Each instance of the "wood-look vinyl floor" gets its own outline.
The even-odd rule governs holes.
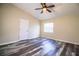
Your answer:
[[[56,56],[56,55],[64,55],[65,56],[65,55],[72,55],[72,52],[77,52],[74,50],[72,48],[74,45],[71,44],[68,44],[68,43],[59,42],[52,39],[48,39],[48,38],[35,38],[35,39],[23,40],[18,42],[15,42],[16,43],[8,44],[8,45],[3,45],[3,46],[0,46],[0,56]],[[62,48],[62,45],[64,45],[64,47],[61,52],[60,52],[60,48]],[[66,53],[67,51],[71,53]],[[69,48],[70,46],[71,48]],[[76,54],[74,54],[75,56]],[[78,52],[77,55],[78,55]],[[60,53],[58,54],[58,53]],[[60,43],[60,44],[59,43]],[[72,47],[71,46],[72,46]],[[71,49],[71,50],[70,50]],[[71,51],[72,50],[72,51]]]

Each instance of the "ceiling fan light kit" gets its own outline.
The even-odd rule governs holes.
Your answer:
[[[47,6],[46,3],[41,3],[42,8],[41,6],[41,8],[37,8],[34,10],[38,10],[42,9],[41,13],[48,11],[49,13],[53,12],[48,8],[52,8],[56,6],[55,5],[51,5]]]
[[[46,8],[43,8],[43,11],[46,11]]]

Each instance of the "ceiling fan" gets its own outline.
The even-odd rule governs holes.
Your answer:
[[[43,11],[48,11],[50,14],[52,11],[48,9],[51,8],[55,7],[54,3],[53,5],[51,5],[47,6],[46,3],[40,3],[42,7],[41,8],[37,8],[34,10],[42,10],[41,13],[45,12]],[[53,9],[53,11],[54,11],[54,10]]]

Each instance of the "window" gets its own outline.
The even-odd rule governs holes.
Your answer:
[[[45,23],[44,26],[44,32],[53,32],[53,23]]]

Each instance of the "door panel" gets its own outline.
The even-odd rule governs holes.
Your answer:
[[[29,30],[28,32],[29,28],[29,20],[23,19],[21,19],[20,22],[20,40],[28,39],[28,38]]]

